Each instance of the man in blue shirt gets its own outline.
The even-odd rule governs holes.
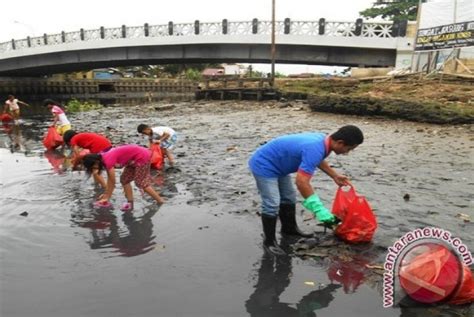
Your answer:
[[[296,209],[296,192],[293,186],[290,174],[297,172],[295,182],[298,190],[304,198],[303,206],[312,212],[321,223],[330,224],[335,223],[335,218],[324,206],[312,187],[310,181],[316,169],[319,168],[332,178],[338,186],[350,185],[348,177],[337,173],[324,159],[331,153],[345,154],[356,148],[359,144],[363,143],[363,132],[357,127],[350,124],[341,128],[336,132],[328,136],[322,133],[305,133],[285,135],[274,139],[259,148],[252,156],[249,161],[249,166],[256,180],[258,190],[262,199],[262,224],[265,237],[264,247],[272,253],[277,254],[284,253],[275,241],[275,232],[277,217],[280,217],[282,234],[286,234],[306,237],[311,236],[300,231],[297,225],[295,213]]]

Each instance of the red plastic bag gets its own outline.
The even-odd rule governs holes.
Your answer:
[[[161,169],[163,166],[164,161],[162,152],[160,147],[159,144],[152,144],[150,149],[152,153],[150,161],[151,164],[151,168],[157,169]]]
[[[49,127],[47,132],[43,140],[43,144],[46,148],[48,150],[52,150],[63,144],[63,139],[61,135],[56,131],[55,127]]]
[[[377,227],[377,223],[376,218],[369,204],[364,196],[358,195],[352,186],[349,191],[345,191],[341,188],[338,189],[332,207],[332,213],[342,221],[337,227],[334,233],[340,238],[351,243],[370,242],[372,239]]]
[[[472,273],[470,269],[467,265],[463,264],[463,278],[460,286],[450,301],[447,302],[450,304],[465,304],[474,302],[474,279]]]
[[[13,121],[13,117],[9,114],[7,113],[5,113],[0,115],[0,119],[2,122],[3,123],[8,123],[12,121]]]

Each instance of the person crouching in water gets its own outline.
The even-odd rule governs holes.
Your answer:
[[[177,134],[172,128],[163,126],[151,127],[145,124],[140,124],[137,128],[138,133],[140,133],[149,136],[150,148],[153,143],[160,145],[163,155],[167,157],[171,167],[174,166],[174,157],[172,153],[172,149],[177,141]]]
[[[57,132],[62,136],[63,136],[65,132],[71,129],[71,125],[70,122],[67,117],[64,110],[60,105],[60,104],[50,99],[46,99],[43,103],[45,107],[46,107],[50,110],[54,117],[53,122],[51,125],[52,127],[56,127]]]
[[[356,148],[359,144],[363,143],[363,133],[357,126],[348,125],[343,127],[329,136],[322,133],[306,133],[292,134],[278,137],[259,147],[249,160],[249,167],[256,181],[257,187],[262,200],[262,212],[261,216],[264,234],[264,248],[274,254],[284,254],[283,250],[277,245],[275,238],[276,223],[278,215],[281,222],[281,232],[285,234],[306,237],[311,236],[300,231],[295,218],[296,202],[296,193],[292,184],[291,174],[296,172],[296,185],[298,190],[304,198],[303,206],[315,215],[320,222],[329,225],[335,224],[336,218],[323,204],[313,189],[310,182],[317,167],[333,179],[338,186],[351,185],[347,176],[339,174],[324,160],[330,153],[345,154]]]
[[[20,117],[20,105],[23,106],[27,106],[29,107],[30,105],[24,102],[17,99],[12,95],[8,95],[8,97],[6,101],[5,102],[4,109],[3,113],[7,113],[8,110],[11,114],[16,123],[18,123],[18,121]]]
[[[109,151],[112,147],[111,141],[104,136],[94,133],[78,133],[73,130],[69,130],[65,132],[63,137],[64,143],[72,149],[72,161],[74,166],[78,165],[82,163],[81,149],[89,150],[90,154],[96,154],[103,153]],[[106,189],[106,183],[103,177],[99,174],[97,170],[92,171],[92,175],[96,183],[100,184],[102,188]]]
[[[107,206],[115,188],[116,179],[115,174],[115,167],[124,167],[120,179],[127,202],[122,205],[121,211],[129,211],[133,210],[133,190],[130,182],[134,181],[137,187],[143,190],[160,204],[164,203],[163,198],[151,187],[150,165],[151,153],[148,149],[138,145],[123,145],[114,148],[105,153],[95,154],[88,154],[83,157],[83,165],[86,171],[89,175],[93,174],[95,169],[99,175],[104,168],[107,173],[107,183],[105,193],[99,197],[98,205]]]

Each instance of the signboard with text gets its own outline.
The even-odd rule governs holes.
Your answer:
[[[433,50],[446,49],[456,47],[474,46],[474,21],[456,23],[428,28],[418,30],[415,46],[415,51]]]

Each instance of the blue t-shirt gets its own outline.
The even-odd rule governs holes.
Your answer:
[[[277,137],[259,148],[252,156],[249,161],[249,166],[254,175],[265,177],[282,177],[300,170],[306,174],[313,175],[316,169],[329,153],[326,153],[326,148],[325,141],[326,135],[322,133],[299,133]]]

